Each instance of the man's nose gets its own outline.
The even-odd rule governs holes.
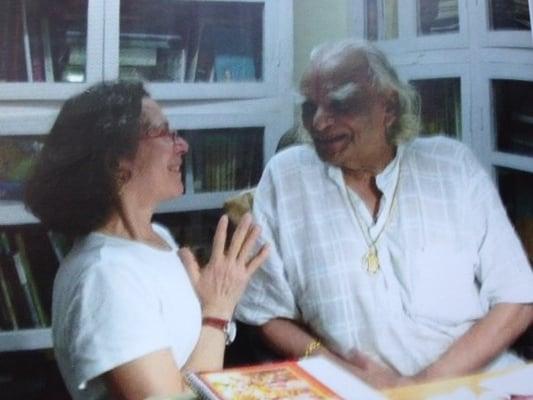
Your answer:
[[[186,154],[187,153],[189,149],[189,145],[188,143],[183,137],[179,136],[178,136],[175,142],[175,147],[176,151],[182,154]]]
[[[313,128],[319,131],[321,131],[331,126],[334,122],[334,118],[333,114],[324,107],[320,105],[316,110],[315,114],[313,118]]]

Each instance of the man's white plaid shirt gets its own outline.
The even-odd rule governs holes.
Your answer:
[[[493,183],[467,147],[451,139],[438,137],[415,140],[399,146],[396,157],[375,180],[383,195],[378,216],[375,222],[358,196],[346,188],[340,169],[320,161],[312,147],[308,145],[293,147],[278,154],[268,163],[254,197],[254,216],[263,229],[262,240],[273,244],[269,260],[254,276],[237,310],[237,318],[249,324],[262,324],[273,318],[282,317],[302,321],[329,346],[345,354],[358,350],[392,365],[402,374],[413,375],[435,360],[477,320],[483,317],[491,306],[499,302],[533,303],[533,274],[522,247],[509,221]],[[368,248],[354,215],[351,202],[358,210],[359,214],[369,227],[372,239],[384,228],[376,244],[381,268],[376,274],[370,274],[362,266],[362,259]],[[506,352],[493,363],[494,368],[518,360]],[[391,203],[397,178],[399,183],[395,202]]]

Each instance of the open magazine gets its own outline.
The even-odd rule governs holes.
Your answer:
[[[322,356],[317,356],[295,361],[288,361],[227,369],[218,372],[190,373],[185,376],[194,391],[202,398],[210,400],[256,400],[290,399],[313,400],[353,399],[358,398],[367,400],[384,399],[384,397],[373,389],[332,361]]]

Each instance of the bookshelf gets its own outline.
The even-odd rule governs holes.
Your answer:
[[[179,242],[195,246],[203,254],[209,252],[209,240],[226,199],[257,183],[264,165],[274,153],[278,140],[293,124],[291,81],[292,69],[292,2],[285,0],[198,0],[176,1],[156,0],[122,1],[82,0],[70,2],[55,0],[5,0],[0,6],[0,151],[10,148],[9,157],[0,157],[0,230],[15,236],[19,231],[28,243],[40,243],[42,248],[51,251],[51,242],[35,217],[25,210],[21,200],[25,170],[54,121],[63,100],[99,81],[111,79],[143,79],[150,94],[163,108],[172,128],[179,129],[192,144],[185,166],[185,195],[161,205],[155,218],[170,226]],[[0,328],[0,354],[52,348],[50,327],[35,325],[17,329]],[[52,278],[59,262],[57,258],[49,258],[46,268]],[[49,292],[44,301],[49,309],[50,296]],[[6,54],[18,56],[5,58]]]

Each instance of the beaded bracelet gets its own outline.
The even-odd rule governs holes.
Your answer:
[[[303,357],[306,358],[310,356],[316,352],[321,346],[321,342],[319,340],[313,339],[307,346],[305,350],[304,355]]]

